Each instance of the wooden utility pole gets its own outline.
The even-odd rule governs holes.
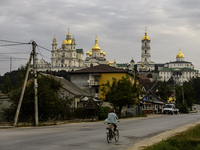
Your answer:
[[[25,88],[26,86],[29,73],[29,71],[31,63],[32,58],[32,54],[31,52],[30,56],[27,69],[24,83],[21,94],[20,98],[16,112],[15,118],[14,121],[14,126],[17,126],[18,118],[21,107],[22,102],[25,90]]]
[[[10,57],[10,73],[12,70],[12,57]]]
[[[38,87],[37,80],[37,76],[36,61],[36,52],[35,47],[36,49],[36,44],[33,40],[32,44],[33,48],[33,62],[34,76],[34,93],[35,107],[35,125],[38,126],[38,102],[37,87]]]

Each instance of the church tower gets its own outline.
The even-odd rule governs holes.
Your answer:
[[[141,61],[137,63],[137,67],[139,71],[150,71],[155,70],[155,63],[151,61],[151,57],[150,50],[151,50],[150,43],[150,39],[147,35],[147,30],[145,27],[145,34],[142,39],[141,42],[142,42],[141,53]]]
[[[176,61],[184,61],[184,53],[183,55],[180,48],[179,51],[179,52],[176,56]]]
[[[141,54],[141,62],[144,62],[144,64],[148,64],[146,63],[151,62],[150,47],[150,39],[147,35],[147,31],[145,27],[145,34],[142,39],[142,43]]]

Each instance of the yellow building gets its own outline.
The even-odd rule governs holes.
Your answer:
[[[100,84],[99,91],[99,99],[102,99],[103,98],[102,94],[103,94],[101,90],[102,86],[100,85],[106,84],[108,80],[110,83],[111,86],[112,84],[113,79],[114,77],[117,81],[119,80],[123,78],[121,77],[126,77],[127,75],[129,76],[132,83],[133,85],[134,83],[134,76],[131,74],[127,72],[118,73],[114,72],[112,74],[112,72],[110,73],[101,73],[101,76],[99,76],[99,86]]]
[[[118,68],[107,65],[102,64],[100,65],[91,67],[75,71],[71,72],[71,82],[73,83],[82,89],[86,91],[90,94],[96,98],[100,99],[102,98],[102,94],[101,90],[102,86],[100,85],[107,83],[108,80],[111,84],[112,82],[112,78],[116,78],[117,80],[122,79],[123,75],[125,78],[127,74],[129,76],[132,83],[134,84],[134,74],[129,72],[128,70],[118,69]]]

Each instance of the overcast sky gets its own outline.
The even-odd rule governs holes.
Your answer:
[[[144,35],[145,27],[147,27],[147,34],[150,38],[151,42],[151,60],[157,63],[164,63],[172,61],[176,61],[176,57],[180,48],[185,57],[185,61],[193,62],[195,69],[200,69],[199,57],[200,55],[200,0],[125,0],[121,1],[117,0],[37,0],[0,0],[0,40],[6,40],[27,43],[33,40],[39,45],[50,50],[53,38],[55,35],[59,48],[68,33],[68,28],[71,35],[74,36],[77,44],[75,48],[84,48],[84,57],[88,49],[90,52],[95,42],[95,37],[97,34],[98,43],[99,47],[106,53],[106,58],[112,62],[115,58],[117,63],[128,63],[133,58],[136,63],[141,60],[141,40]],[[28,62],[29,56],[32,49],[32,45],[1,46],[11,43],[0,42],[0,74],[2,75],[6,72],[17,69]],[[38,57],[39,61],[43,57],[46,61],[50,62],[51,52],[37,47]],[[10,58],[12,58],[12,66],[10,63]]]

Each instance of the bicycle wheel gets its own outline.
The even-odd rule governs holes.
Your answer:
[[[115,134],[115,141],[118,142],[119,140],[119,133],[118,129],[116,129]]]
[[[112,140],[112,132],[110,128],[109,131],[107,134],[107,141],[109,144]]]

